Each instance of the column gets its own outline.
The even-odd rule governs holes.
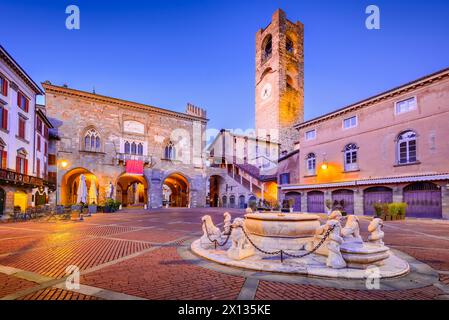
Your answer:
[[[354,192],[354,214],[357,215],[364,215],[364,206],[363,191],[360,189],[355,189]]]

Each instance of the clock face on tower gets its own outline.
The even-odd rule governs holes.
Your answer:
[[[272,90],[272,86],[271,83],[266,83],[262,88],[261,94],[261,98],[264,100],[268,99],[271,95]]]

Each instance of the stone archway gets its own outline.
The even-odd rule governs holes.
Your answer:
[[[80,167],[71,170],[66,173],[63,177],[61,181],[61,196],[60,203],[63,205],[67,205],[76,204],[77,200],[77,193],[81,175],[85,175],[86,184],[88,192],[88,203],[94,203],[98,204],[99,200],[99,184],[98,179],[92,172],[87,169]],[[92,183],[95,183],[96,190],[92,187]]]
[[[148,203],[148,185],[147,181],[144,176],[125,173],[123,173],[116,179],[116,200],[121,202],[124,207],[128,206],[137,207],[142,207]]]
[[[188,178],[184,175],[178,172],[174,172],[166,176],[162,184],[163,191],[166,190],[166,192],[163,192],[164,199],[162,201],[171,207],[188,207],[190,203],[190,182]]]

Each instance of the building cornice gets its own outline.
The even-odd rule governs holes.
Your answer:
[[[348,181],[332,182],[328,183],[314,184],[290,185],[284,185],[280,186],[281,190],[285,191],[296,190],[308,190],[315,189],[332,188],[353,187],[375,185],[393,184],[404,183],[408,183],[430,181],[440,181],[449,180],[449,173],[427,173],[429,174],[412,175],[404,176],[384,177],[372,178]]]
[[[395,97],[423,87],[449,78],[449,68],[447,68],[426,76],[392,89],[342,108],[337,110],[315,118],[302,123],[297,124],[293,127],[299,130],[300,129],[305,128],[342,115],[366,107],[370,106]]]
[[[43,95],[44,93],[42,90],[32,79],[25,71],[14,59],[0,44],[0,59],[1,59],[23,80],[35,93],[39,95]]]
[[[192,121],[199,121],[205,124],[208,122],[208,119],[179,112],[169,110],[152,106],[130,101],[120,99],[101,95],[87,92],[75,89],[65,87],[53,85],[47,82],[41,83],[44,88],[46,94],[60,94],[66,96],[83,98],[89,100],[130,109],[142,111],[164,116],[173,117],[185,120]]]

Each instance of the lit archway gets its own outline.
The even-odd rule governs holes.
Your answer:
[[[222,186],[225,181],[223,177],[219,175],[211,175],[209,179],[209,190],[210,206],[213,207],[219,207],[224,206],[224,204],[220,202],[220,194],[222,194],[223,193]]]
[[[26,208],[27,208],[28,198],[27,193],[23,191],[19,190],[18,190],[14,192],[14,196],[13,200],[14,204],[14,207],[20,207],[21,212],[25,212]]]
[[[81,175],[85,176],[86,185],[87,189],[87,201],[89,204],[92,203],[98,204],[99,196],[98,192],[99,188],[98,178],[90,171],[84,168],[76,168],[69,171],[63,176],[61,183],[61,201],[60,201],[62,205],[69,205],[77,203],[77,196],[79,184],[81,179]]]
[[[163,202],[167,205],[171,207],[188,207],[189,203],[190,185],[188,179],[180,173],[172,173],[164,179],[163,186],[163,193],[164,197]]]
[[[143,207],[148,201],[147,193],[148,187],[147,181],[144,176],[124,173],[117,178],[116,189],[116,200],[120,201],[123,206]]]

